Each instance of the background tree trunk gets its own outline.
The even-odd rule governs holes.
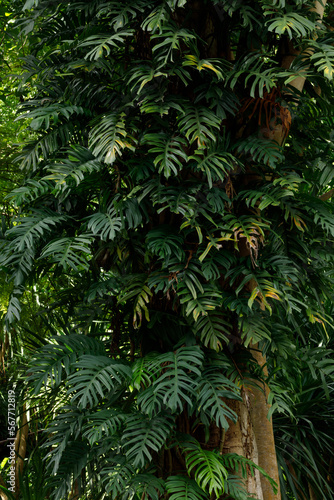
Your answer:
[[[16,466],[16,476],[15,480],[16,482],[16,486],[15,490],[17,499],[19,497],[19,493],[20,485],[19,478],[23,472],[24,460],[26,456],[27,444],[28,433],[29,429],[27,415],[26,406],[24,403],[23,407],[23,411],[21,417],[20,428],[17,433],[15,441],[15,452],[17,457]]]

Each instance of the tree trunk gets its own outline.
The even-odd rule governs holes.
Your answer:
[[[238,419],[236,423],[231,423],[226,435],[223,449],[224,453],[235,453],[241,455],[259,465],[257,443],[251,419],[251,398],[249,392],[243,389],[242,392],[242,401],[231,400],[229,407],[236,412]],[[263,490],[259,471],[255,471],[253,477],[248,467],[247,469],[247,478],[244,483],[246,490],[249,495],[254,495],[257,500],[267,500],[267,497],[263,495]]]
[[[69,500],[78,500],[80,495],[79,489],[78,480],[75,480],[72,486],[72,489],[69,496]]]
[[[238,422],[230,426],[225,439],[225,449],[242,455],[251,459],[266,471],[276,482],[279,490],[275,495],[267,479],[262,476],[258,478],[247,479],[247,494],[255,494],[259,499],[270,500],[281,500],[278,469],[275,446],[272,419],[268,420],[267,416],[270,408],[268,402],[269,388],[264,382],[262,387],[254,388],[251,399],[249,395],[243,394],[243,402],[235,402],[238,408],[233,408],[238,415]],[[275,117],[271,120],[270,127],[265,123],[258,132],[262,138],[277,142],[279,146],[282,146],[286,137],[291,120],[289,109],[280,109],[280,115],[284,114],[284,119],[280,116],[282,123],[275,123]],[[255,348],[251,353],[263,370],[264,377],[268,375],[265,358],[260,350]],[[292,53],[283,58],[282,67],[289,67],[299,52],[292,47]],[[290,85],[301,93],[306,79],[301,76],[292,81]],[[316,1],[313,9],[322,20],[326,0],[322,2]],[[310,489],[310,498],[315,498],[311,496],[312,491]]]
[[[19,485],[20,487],[19,478],[23,471],[24,461],[26,454],[28,431],[29,430],[27,416],[26,407],[24,403],[23,407],[23,411],[21,419],[21,424],[20,428],[17,433],[15,440],[15,452],[17,457],[16,468],[16,493],[17,499],[19,496]]]
[[[289,42],[289,49],[290,54],[286,55],[283,59],[282,66],[283,68],[288,69],[291,65],[295,58],[300,54],[300,50],[295,49],[292,44],[292,42]],[[318,13],[320,21],[323,19],[324,11],[327,1],[328,0],[322,0],[321,2],[317,0],[314,5],[312,11]],[[289,85],[297,90],[297,91],[302,92],[305,82],[305,76],[300,76],[291,81]],[[311,54],[309,50],[307,55],[309,58]]]
[[[268,403],[269,388],[264,382],[262,387],[253,389],[253,396],[250,409],[250,414],[258,450],[258,465],[266,470],[266,471],[276,482],[278,486],[278,493],[275,495],[271,486],[266,478],[261,475],[261,482],[263,494],[265,500],[277,500],[281,498],[277,460],[275,447],[272,418],[269,421],[267,417],[270,407]],[[261,351],[253,349],[252,354],[262,368],[264,376],[269,375],[265,365],[266,361]]]
[[[7,331],[5,334],[5,337],[1,347],[0,354],[0,366],[2,367],[2,371],[5,376],[6,367],[5,364],[5,358],[9,345],[9,337]]]

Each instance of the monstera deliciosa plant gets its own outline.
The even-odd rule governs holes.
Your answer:
[[[10,194],[17,212],[1,243],[1,266],[14,284],[6,316],[7,332],[19,332],[26,291],[43,283],[39,310],[53,336],[45,333],[42,347],[33,351],[26,377],[26,401],[45,428],[42,449],[46,459],[46,486],[52,499],[80,498],[200,500],[207,499],[263,500],[333,498],[331,450],[333,445],[333,397],[332,326],[334,214],[331,199],[334,192],[333,144],[334,102],[332,77],[334,70],[333,6],[311,0],[145,0],[105,1],[29,0],[17,3],[16,21],[27,39],[19,88],[23,96],[20,116],[29,122],[30,138],[21,149],[20,164],[26,174],[25,183]]]

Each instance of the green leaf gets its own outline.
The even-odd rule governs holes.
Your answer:
[[[144,142],[155,147],[149,149],[149,153],[161,153],[157,155],[155,154],[154,164],[158,169],[158,173],[163,173],[166,178],[170,177],[172,175],[176,176],[183,165],[188,159],[187,154],[183,151],[186,147],[187,143],[182,137],[176,137],[174,136],[170,137],[165,134],[159,133],[161,134],[144,134]]]
[[[152,296],[152,292],[146,283],[147,281],[147,275],[132,275],[131,278],[119,296],[118,303],[126,302],[131,299],[135,298],[133,305],[133,324],[134,328],[139,328],[141,325],[143,317],[143,312],[145,317],[146,321],[149,321],[149,313],[147,305],[149,303]]]
[[[99,441],[107,437],[113,436],[122,426],[128,417],[128,415],[122,413],[117,409],[109,409],[107,410],[101,410],[96,412],[89,415],[89,419],[83,427],[83,437],[87,438],[92,447],[95,442]]]
[[[60,385],[64,379],[64,371],[67,377],[76,369],[76,364],[77,360],[82,354],[103,355],[105,351],[103,344],[99,340],[79,334],[72,334],[70,335],[54,337],[36,353],[34,355],[29,366],[29,380],[33,387],[34,394],[37,395],[41,389],[42,385],[49,385],[54,388]]]
[[[262,54],[257,52],[253,52],[247,54],[237,62],[236,66],[230,73],[226,81],[232,90],[238,81],[242,80],[245,87],[251,86],[249,93],[251,97],[258,97],[263,98],[264,92],[266,90],[268,94],[276,85],[277,75],[275,71],[276,61],[270,60]],[[269,62],[271,63],[270,67],[266,67]]]
[[[241,154],[245,155],[249,154],[254,162],[256,162],[264,164],[268,164],[270,167],[275,168],[277,164],[283,161],[284,157],[281,146],[280,146],[274,141],[263,139],[256,138],[253,136],[251,136],[246,139],[241,140],[236,143],[236,151]]]
[[[219,369],[215,364],[205,367],[198,382],[198,399],[194,408],[201,417],[201,421],[205,422],[208,427],[213,420],[217,426],[227,431],[230,425],[227,419],[231,419],[233,423],[237,421],[237,414],[229,408],[225,400],[228,399],[234,399],[241,400],[240,391],[239,387],[217,370]],[[207,423],[203,417],[204,413],[207,418]]]
[[[144,31],[148,31],[153,34],[158,31],[161,33],[163,25],[168,21],[169,17],[168,8],[167,10],[167,5],[165,2],[153,9],[150,13],[142,23],[142,28]]]
[[[138,388],[138,384],[148,387],[139,396],[139,403],[148,414],[155,414],[161,407],[168,408],[173,412],[182,411],[184,403],[187,402],[191,405],[196,393],[196,384],[195,379],[200,376],[203,358],[203,353],[198,346],[191,347],[182,347],[173,352],[146,357],[140,365],[140,369],[135,378]]]
[[[190,145],[196,142],[198,150],[207,147],[211,141],[215,142],[217,137],[217,131],[221,127],[221,122],[220,118],[216,116],[214,112],[209,109],[202,106],[195,106],[190,104],[184,108],[184,114],[179,117],[178,125],[180,130],[189,141]]]
[[[81,356],[76,363],[76,368],[80,370],[69,376],[68,381],[69,386],[68,395],[72,394],[72,403],[78,399],[77,406],[82,409],[87,407],[87,404],[91,408],[96,406],[100,400],[106,398],[109,392],[114,390],[118,386],[129,380],[132,374],[131,369],[128,365],[104,356],[95,356],[86,354]]]
[[[324,77],[331,81],[333,79],[334,69],[334,50],[333,46],[328,44],[315,41],[311,41],[310,44],[313,49],[313,52],[310,59],[316,67],[317,71],[323,71]]]
[[[215,453],[211,451],[202,449],[198,446],[194,446],[183,449],[186,453],[185,458],[188,474],[194,474],[195,481],[202,490],[207,490],[210,495],[213,493],[218,496],[222,495],[224,491],[225,482],[227,478],[227,472],[220,460],[220,457]]]
[[[294,36],[305,37],[309,36],[316,28],[315,22],[311,21],[306,17],[301,15],[296,12],[290,12],[284,14],[279,17],[275,17],[269,21],[267,21],[268,27],[268,31],[272,31],[280,35],[286,32],[291,40]],[[275,11],[267,11],[265,15],[269,15],[275,13]]]
[[[147,233],[147,249],[154,254],[158,256],[162,261],[163,258],[163,267],[168,266],[169,260],[175,257],[180,262],[185,262],[185,253],[182,248],[184,241],[183,236],[176,234],[173,226],[164,225],[160,225]]]
[[[147,498],[151,500],[160,500],[165,490],[165,483],[162,479],[157,477],[152,473],[146,473],[142,474],[138,474],[130,481],[128,493],[129,493],[128,499],[133,498],[133,495],[137,495],[137,498]]]
[[[137,96],[146,96],[146,88],[144,92],[143,91],[144,87],[155,79],[157,79],[160,77],[165,77],[166,79],[167,74],[160,71],[150,65],[143,63],[139,66],[134,68],[130,74],[129,72],[129,77],[127,83],[132,91],[136,91]]]
[[[60,115],[69,120],[73,114],[81,115],[86,114],[90,115],[88,111],[82,107],[68,104],[59,104],[57,105],[51,105],[31,110],[27,113],[20,115],[18,119],[28,119],[32,118],[30,125],[31,129],[36,130],[42,129],[46,130],[50,128],[50,126],[57,124]]]
[[[168,62],[173,62],[174,51],[181,49],[181,44],[188,46],[192,44],[196,37],[191,31],[183,28],[179,28],[175,25],[169,25],[167,26],[163,26],[160,33],[151,35],[151,40],[157,40],[162,39],[162,41],[155,43],[152,49],[153,53],[157,53],[157,59],[160,64],[164,65]]]
[[[119,455],[116,461],[111,459],[109,464],[104,465],[101,471],[101,475],[103,486],[107,494],[111,494],[112,499],[116,499],[118,495],[122,492],[126,490],[132,478],[135,476],[136,472],[132,465],[126,463],[123,456]]]
[[[94,120],[95,125],[91,130],[89,136],[89,146],[92,150],[93,155],[108,164],[113,164],[118,156],[121,156],[123,149],[128,148],[134,151],[133,139],[129,137],[125,124],[124,114],[122,114],[111,112],[100,117]]]
[[[211,71],[217,76],[218,80],[223,79],[223,75],[222,68],[223,64],[222,60],[218,59],[201,59],[200,60],[198,56],[191,54],[185,56],[185,61],[183,62],[183,66],[188,66],[195,67],[199,71]]]
[[[14,189],[6,197],[7,200],[12,200],[16,207],[20,207],[20,206],[36,200],[39,198],[44,196],[51,192],[53,188],[53,184],[49,181],[44,179],[37,179],[39,180],[32,179],[28,179],[24,185]]]
[[[231,326],[223,317],[221,313],[208,311],[208,313],[198,319],[194,326],[196,334],[198,335],[205,346],[218,351],[222,349],[224,344],[228,344],[229,340],[228,337],[231,330]]]
[[[94,35],[90,36],[80,43],[80,47],[87,47],[96,46],[85,55],[85,59],[96,60],[102,57],[109,56],[113,47],[118,48],[126,43],[126,38],[133,35],[133,31],[128,29],[129,30],[124,30],[118,31],[111,35],[109,34],[102,34]]]
[[[206,497],[206,492],[201,489],[194,480],[186,476],[180,475],[176,476],[169,476],[166,481],[166,489],[169,495],[172,495],[168,498],[171,500],[204,500]]]
[[[66,270],[70,268],[76,271],[80,269],[88,269],[89,265],[87,258],[87,254],[91,254],[90,244],[91,246],[91,238],[87,236],[79,236],[77,237],[67,237],[53,240],[44,247],[41,254],[40,259],[49,257],[51,261]]]
[[[67,158],[55,162],[48,165],[47,170],[49,173],[44,179],[48,181],[49,180],[55,181],[57,189],[62,192],[71,187],[76,186],[83,182],[87,175],[101,170],[103,166],[101,162],[96,159],[89,150],[78,145],[74,145],[66,150]]]
[[[123,225],[122,219],[118,214],[111,200],[105,212],[98,212],[86,218],[88,219],[87,228],[95,235],[100,237],[104,241],[110,241],[114,240],[121,229]]]
[[[170,416],[166,415],[162,415],[151,418],[139,414],[128,417],[126,421],[126,427],[122,439],[122,444],[127,458],[135,468],[144,467],[147,462],[152,460],[152,452],[159,452],[165,443],[171,432],[174,423]]]
[[[205,172],[210,190],[213,186],[213,181],[219,181],[224,182],[226,178],[232,170],[234,170],[238,160],[231,154],[223,150],[223,148],[214,146],[207,150],[200,149],[195,151],[195,155],[190,156],[188,160],[192,160],[196,161],[195,170]]]
[[[39,0],[26,0],[26,1],[23,7],[23,10],[27,10],[30,9],[35,6],[38,6]]]
[[[18,252],[28,249],[34,248],[38,241],[45,238],[47,234],[51,232],[56,225],[66,220],[66,216],[60,215],[48,210],[33,210],[31,214],[25,217],[21,217],[16,220],[16,225],[7,231],[6,235],[10,237],[14,234],[15,238],[11,242],[10,247],[13,251]]]

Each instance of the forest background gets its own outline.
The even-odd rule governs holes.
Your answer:
[[[0,247],[1,283],[1,469],[0,484],[2,499],[157,499],[184,500],[220,499],[297,500],[333,500],[334,392],[333,329],[334,150],[333,145],[334,102],[333,85],[334,62],[333,5],[324,1],[282,0],[149,0],[105,1],[17,0],[1,2],[0,173],[2,225]],[[15,404],[15,435],[10,439],[9,410]],[[9,442],[15,443],[15,472],[11,475]]]

